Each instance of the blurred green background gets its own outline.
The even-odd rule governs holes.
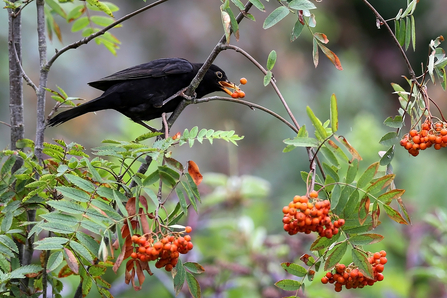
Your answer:
[[[185,222],[194,227],[193,238],[196,247],[186,258],[201,263],[207,270],[203,277],[199,277],[204,297],[282,297],[294,294],[279,291],[272,283],[287,277],[280,262],[297,262],[300,255],[308,253],[315,236],[301,235],[289,236],[282,230],[281,209],[297,194],[305,194],[305,186],[300,177],[300,171],[307,171],[309,167],[305,150],[297,149],[288,153],[282,153],[284,139],[294,137],[293,132],[268,114],[225,102],[212,102],[187,107],[172,129],[172,133],[193,127],[234,130],[245,137],[237,147],[218,141],[188,148],[184,146],[174,150],[174,157],[184,163],[194,159],[206,179],[200,189],[203,194],[203,205],[198,215],[192,212]],[[398,100],[392,93],[391,82],[406,86],[402,75],[409,75],[401,55],[385,29],[377,30],[374,16],[361,1],[324,1],[317,3],[315,32],[325,33],[331,42],[327,46],[340,57],[344,70],[339,72],[321,52],[319,66],[315,69],[311,59],[312,41],[306,29],[296,42],[289,41],[295,17],[289,16],[271,29],[262,29],[263,20],[277,5],[274,0],[266,3],[266,14],[252,8],[256,21],[243,20],[240,27],[240,40],[230,42],[244,49],[264,65],[271,50],[276,50],[278,59],[273,71],[279,87],[298,121],[312,130],[304,108],[309,105],[321,120],[329,119],[329,99],[332,93],[337,95],[340,118],[339,134],[345,136],[362,156],[361,171],[378,159],[378,151],[387,149],[377,142],[389,129],[382,124],[384,119],[397,114]],[[318,282],[324,272],[320,271],[299,297],[447,297],[445,272],[441,265],[447,263],[443,233],[426,224],[423,219],[427,214],[446,208],[447,202],[444,189],[447,173],[446,150],[422,152],[416,159],[399,147],[392,165],[396,174],[396,187],[406,189],[404,201],[411,214],[412,226],[400,226],[383,214],[377,231],[386,237],[381,243],[365,247],[371,251],[387,250],[389,260],[384,272],[385,280],[371,287],[334,293],[333,287]],[[70,95],[90,100],[101,94],[86,83],[128,67],[162,57],[182,57],[194,62],[204,61],[223,33],[219,10],[220,0],[209,1],[169,1],[124,23],[123,27],[110,31],[122,42],[116,56],[94,42],[63,54],[51,68],[48,84],[50,89],[62,88]],[[88,114],[46,131],[46,142],[58,138],[79,143],[89,149],[100,145],[100,140],[108,138],[131,140],[146,130],[115,111],[102,111],[95,114]],[[263,87],[263,75],[248,61],[237,52],[223,51],[214,62],[225,70],[229,79],[237,83],[242,76],[249,80],[243,88],[247,100],[266,106],[287,118],[285,111],[271,87]],[[417,53],[410,49],[407,54],[418,75],[427,58],[429,41],[447,32],[447,6],[444,0],[420,1],[415,12],[417,31]],[[147,279],[142,291],[136,292],[123,282],[124,275],[107,274],[115,297],[171,297],[173,287],[170,275],[155,269],[155,275]],[[38,61],[35,8],[31,3],[23,12],[23,65],[28,75],[35,83],[38,79]],[[8,93],[7,11],[0,10],[0,64],[0,121],[9,122]],[[32,89],[25,85],[25,136],[34,140],[36,99]],[[49,43],[49,57],[57,49],[79,39],[81,34],[70,32],[70,24],[55,16],[63,32],[63,44],[56,40]],[[406,1],[370,1],[386,19],[396,16],[398,9],[406,7]],[[114,16],[120,17],[144,5],[144,1],[112,1],[121,8]],[[429,96],[445,111],[446,95],[439,86],[428,85]],[[9,128],[0,124],[0,148],[9,148]],[[77,279],[66,286],[67,297],[76,286]],[[47,109],[48,114],[55,103],[48,96]],[[160,120],[155,120],[149,124],[160,128]],[[440,258],[431,262],[434,250]]]

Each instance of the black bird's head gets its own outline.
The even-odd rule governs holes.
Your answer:
[[[238,86],[228,80],[226,75],[224,71],[216,65],[212,64],[206,73],[202,81],[196,90],[198,98],[200,98],[210,93],[217,91],[221,91],[225,92],[230,95],[234,92],[227,88],[230,88],[235,90],[239,90]],[[202,65],[204,64],[200,64],[199,69]]]

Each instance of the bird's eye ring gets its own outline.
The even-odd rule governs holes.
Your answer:
[[[222,72],[218,71],[217,70],[216,74],[219,79],[221,79],[223,76]]]

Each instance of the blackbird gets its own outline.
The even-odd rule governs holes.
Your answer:
[[[115,110],[123,114],[132,120],[152,130],[152,128],[142,122],[161,117],[163,113],[173,112],[183,99],[182,95],[178,96],[164,103],[164,101],[189,85],[204,63],[192,63],[182,58],[162,58],[143,64],[128,68],[96,81],[87,84],[105,92],[97,98],[66,111],[60,113],[48,121],[48,126],[55,126],[86,113],[109,109]],[[230,95],[233,93],[227,88],[238,89],[236,85],[228,80],[224,71],[213,63],[206,73],[198,87],[195,91],[198,99],[214,91],[224,91]]]

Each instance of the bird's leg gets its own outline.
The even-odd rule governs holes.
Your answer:
[[[162,118],[163,126],[161,130],[163,130],[164,127],[164,138],[168,138],[169,136],[169,128],[166,117],[166,113],[162,113]]]
[[[142,121],[140,120],[132,120],[135,122],[139,124],[152,131],[153,132],[158,132],[160,131],[148,125]]]

